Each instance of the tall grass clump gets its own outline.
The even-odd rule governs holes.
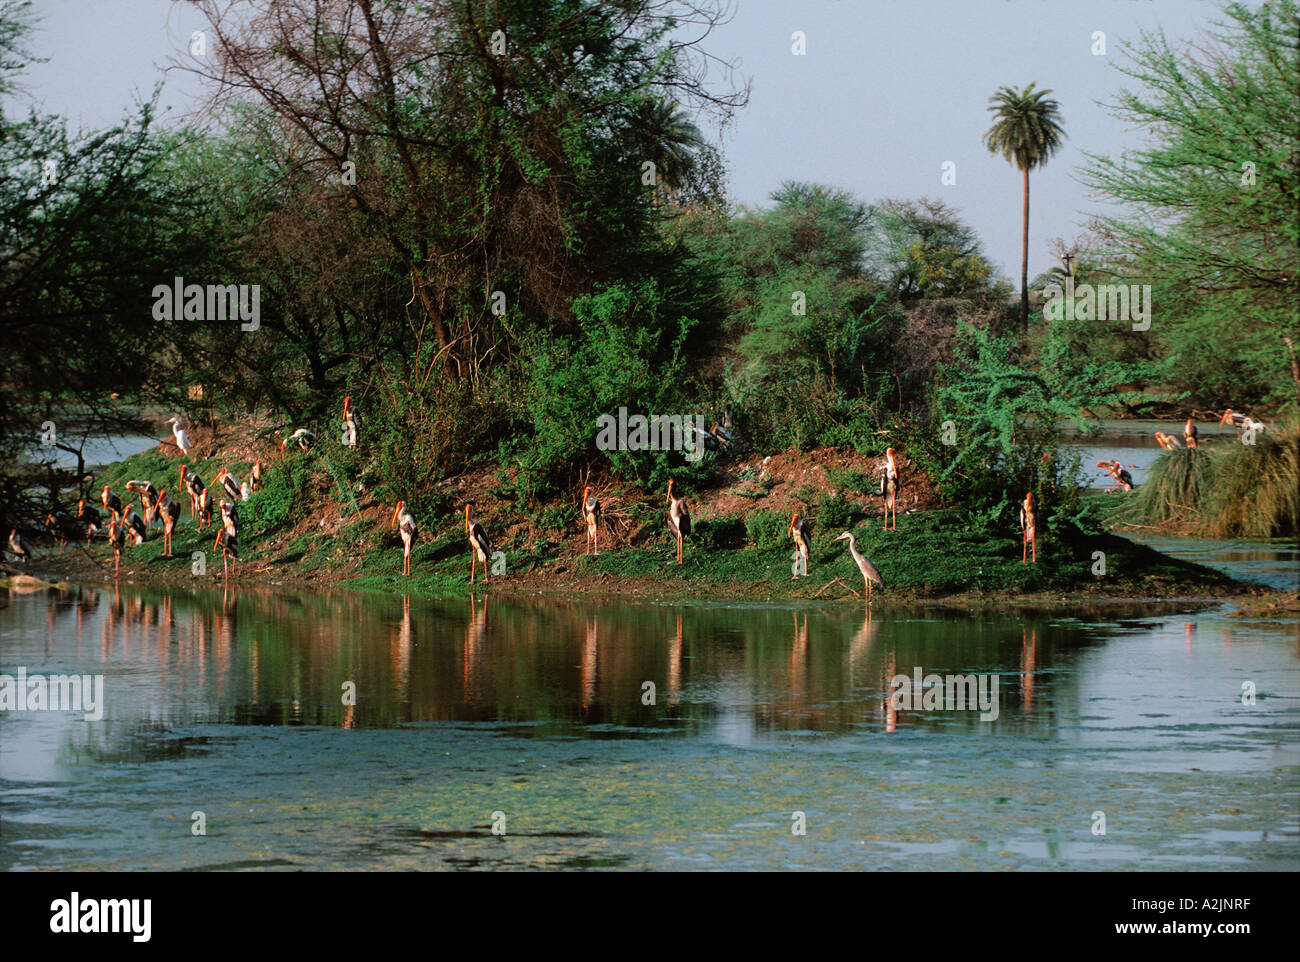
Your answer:
[[[1300,530],[1300,428],[1292,423],[1274,432],[1259,434],[1254,445],[1228,444],[1165,452],[1152,464],[1147,481],[1137,488],[1122,518],[1139,524],[1184,526],[1188,534],[1214,538],[1263,538],[1293,536]]]

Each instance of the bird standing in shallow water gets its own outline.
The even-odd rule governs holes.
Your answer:
[[[1022,563],[1026,562],[1028,552],[1032,545],[1033,560],[1036,564],[1036,522],[1033,492],[1029,492],[1021,506],[1020,513],[1020,524],[1022,528]]]
[[[811,540],[811,528],[808,522],[796,513],[792,514],[789,532],[795,544],[796,556],[792,580],[796,580],[799,575],[799,562],[802,561],[803,576],[808,577],[807,567]]]
[[[410,556],[412,545],[417,534],[417,526],[414,518],[406,509],[405,501],[398,501],[395,507],[394,513],[390,523],[390,530],[395,526],[397,527],[404,546],[403,575],[410,576]]]
[[[876,566],[856,549],[854,535],[846,531],[834,540],[848,540],[850,553],[864,579],[866,587],[866,600],[869,605],[871,601],[872,584],[878,584],[882,589],[885,587],[882,576]]]
[[[667,498],[669,506],[667,520],[669,531],[676,540],[676,559],[678,564],[683,564],[683,555],[684,539],[691,531],[691,520],[684,498],[676,498],[673,493],[674,481],[670,479],[668,487]]]
[[[465,507],[465,530],[468,542],[471,549],[471,584],[475,583],[475,568],[476,560],[483,563],[484,582],[488,582],[487,562],[492,552],[483,526],[471,517],[472,505],[468,502]]]

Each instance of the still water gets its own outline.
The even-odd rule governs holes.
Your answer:
[[[800,606],[413,598],[284,592],[188,593],[123,585],[0,597],[0,673],[103,673],[106,705],[100,722],[66,711],[0,711],[0,869],[526,869],[1300,869],[1300,660],[1295,623],[1229,618],[1219,609],[1128,607],[1047,612],[866,609],[859,603]],[[997,680],[997,718],[981,722],[979,711],[891,707],[890,679],[919,669],[928,674],[977,673]],[[1255,688],[1254,705],[1241,703],[1244,682]],[[802,812],[807,834],[792,833]]]
[[[1146,481],[1150,467],[1162,452],[1153,434],[1160,431],[1174,435],[1179,441],[1183,440],[1184,420],[1132,420],[1098,419],[1090,422],[1086,433],[1080,433],[1075,422],[1063,422],[1057,426],[1066,452],[1077,452],[1081,457],[1083,473],[1087,485],[1095,489],[1113,487],[1114,483],[1104,471],[1096,466],[1098,461],[1119,460],[1139,486]],[[1199,443],[1221,445],[1238,443],[1236,430],[1232,427],[1222,427],[1213,422],[1197,422]]]

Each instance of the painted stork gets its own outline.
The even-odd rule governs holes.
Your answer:
[[[18,559],[26,563],[30,562],[32,556],[30,548],[21,534],[15,529],[11,529],[8,542],[10,552],[15,555]]]
[[[867,603],[870,604],[873,583],[883,588],[885,587],[882,576],[876,566],[856,549],[855,538],[852,533],[845,531],[834,540],[848,540],[850,553],[865,581],[865,595]]]
[[[156,503],[158,496],[158,490],[154,484],[147,480],[131,480],[125,484],[126,489],[139,495],[141,509],[146,525],[151,525],[155,515]]]
[[[127,537],[132,539],[136,547],[144,542],[147,532],[147,528],[142,518],[134,512],[134,507],[129,503],[124,507],[121,520],[123,529]]]
[[[163,527],[164,544],[162,557],[167,558],[173,557],[172,548],[172,536],[181,511],[179,504],[167,495],[166,491],[159,492],[157,503],[158,511]]]
[[[684,538],[690,534],[691,528],[691,520],[685,499],[676,497],[673,492],[675,482],[670,478],[667,494],[667,502],[669,506],[667,517],[667,522],[669,531],[676,541],[676,558],[678,565],[683,563]]]
[[[220,504],[221,527],[233,538],[238,538],[240,523],[237,503],[229,502],[223,500]]]
[[[1105,470],[1108,476],[1115,480],[1117,488],[1124,491],[1133,491],[1134,484],[1131,474],[1121,464],[1118,460],[1097,462],[1097,467]]]
[[[1192,449],[1198,447],[1198,430],[1192,418],[1188,418],[1185,424],[1184,431],[1184,440],[1187,448]]]
[[[900,478],[893,447],[887,448],[885,456],[884,473],[882,480],[882,492],[885,496],[884,511],[884,528],[888,531],[891,512],[893,516],[893,530],[896,530],[897,521],[896,514],[897,495],[900,489]]]
[[[193,447],[193,445],[188,435],[180,426],[180,419],[178,415],[175,415],[166,422],[172,424],[172,429],[175,443],[183,455],[188,456]]]
[[[238,561],[238,552],[236,538],[232,536],[223,528],[218,528],[216,534],[213,545],[213,551],[221,550],[223,560],[223,579],[228,581],[229,569],[229,559],[231,555]]]
[[[417,526],[414,518],[407,509],[405,502],[398,500],[390,524],[390,531],[396,526],[404,546],[403,563],[403,575],[410,576],[410,557],[412,546],[418,532]]]
[[[223,467],[216,477],[215,482],[220,484],[233,501],[243,501],[242,487],[238,478]]]
[[[1020,525],[1022,529],[1022,563],[1026,562],[1029,551],[1032,546],[1033,563],[1036,563],[1036,519],[1033,492],[1028,492],[1021,506],[1019,514]]]
[[[200,494],[198,500],[198,530],[201,532],[205,526],[213,524],[213,519],[212,515],[213,503],[212,494],[210,489],[204,489]]]
[[[88,504],[85,499],[79,499],[78,504],[78,519],[86,524],[86,544],[90,544],[92,534],[97,533],[101,530],[102,516],[98,509]]]
[[[122,505],[120,497],[106,484],[101,493],[101,502],[105,510],[111,514],[112,520],[119,520],[122,512]]]
[[[60,546],[60,554],[62,554],[70,540],[74,537],[78,537],[80,533],[76,520],[67,516],[61,509],[47,514],[44,523],[45,530]]]
[[[254,462],[250,472],[251,491],[254,493],[261,491],[263,487],[262,466],[262,461],[259,459]]]
[[[203,501],[207,500],[207,511],[209,522],[211,504],[205,483],[197,473],[189,472],[186,465],[182,464],[179,469],[181,486],[187,491],[190,500],[191,514],[199,523],[199,530],[202,530]]]
[[[482,524],[471,518],[472,504],[467,503],[465,507],[465,518],[464,522],[466,535],[471,551],[471,585],[474,581],[476,559],[483,564],[484,582],[488,581],[487,561],[491,553],[489,542]]]
[[[344,401],[342,420],[343,430],[342,442],[344,447],[355,447],[357,443],[357,427],[355,419],[355,410],[351,405],[351,399],[348,395]]]
[[[280,448],[283,453],[286,449],[287,445],[294,442],[304,452],[309,451],[316,438],[315,434],[306,428],[300,428],[295,431],[282,442]]]
[[[125,545],[125,531],[115,518],[108,526],[108,539],[113,551],[114,559],[114,573],[116,578],[119,572],[121,555]]]
[[[223,578],[228,580],[229,568],[229,558],[232,554],[238,561],[237,539],[239,532],[239,522],[237,504],[223,500],[220,504],[220,513],[222,520],[222,525],[217,531],[212,550],[221,550],[223,559]]]
[[[594,551],[594,555],[598,557],[598,529],[601,518],[601,506],[597,497],[592,494],[591,486],[584,487],[582,509],[583,517],[586,524],[587,540],[587,550],[584,554]]]
[[[1169,451],[1181,449],[1182,445],[1180,441],[1175,436],[1161,432],[1154,432],[1154,436],[1162,449]]]
[[[240,487],[240,500],[247,501],[251,498],[252,492],[250,485],[248,481],[243,481]]]
[[[798,563],[801,559],[804,577],[808,577],[808,561],[812,534],[810,524],[796,513],[791,516],[789,533],[794,543],[797,555],[792,580],[798,579]]]

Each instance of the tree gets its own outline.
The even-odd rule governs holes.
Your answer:
[[[599,283],[632,278],[654,238],[653,193],[639,181],[652,121],[660,122],[652,152],[665,159],[674,180],[688,172],[695,139],[669,102],[686,102],[725,114],[746,101],[745,88],[714,93],[704,81],[710,59],[698,44],[728,12],[718,1],[595,3],[576,0],[441,0],[416,4],[355,0],[252,0],[233,18],[219,0],[198,0],[214,39],[210,63],[189,65],[214,83],[214,106],[255,103],[271,114],[296,167],[311,171],[318,181],[338,180],[341,169],[352,163],[356,180],[333,195],[335,204],[355,205],[360,229],[383,242],[399,265],[410,305],[402,324],[409,327],[406,382],[418,390],[439,366],[450,379],[478,386],[533,324],[574,330],[573,300]],[[492,309],[500,291],[511,305],[507,318]],[[683,36],[679,14],[699,28]]]
[[[903,302],[909,304],[924,298],[974,298],[983,300],[996,295],[993,266],[984,258],[979,240],[973,228],[961,221],[959,212],[940,200],[922,198],[918,200],[886,199],[874,211],[874,228],[869,243],[868,263],[873,273],[886,282]]]
[[[1031,170],[1044,164],[1061,146],[1065,136],[1057,101],[1048,98],[1050,90],[1036,91],[1033,83],[1019,91],[1011,87],[1002,87],[990,100],[989,111],[995,114],[996,120],[983,139],[991,153],[998,154],[1018,168],[1023,174],[1023,209],[1021,295],[1021,330],[1027,330],[1029,307],[1028,273],[1029,213],[1030,206],[1029,175]]]
[[[85,484],[82,450],[88,434],[139,430],[131,403],[175,398],[182,393],[174,358],[189,338],[202,335],[203,322],[151,320],[153,285],[209,263],[210,239],[194,228],[202,204],[179,188],[170,164],[190,134],[183,130],[161,135],[154,131],[151,103],[107,130],[71,133],[61,117],[0,112],[0,325],[5,337],[4,372],[0,387],[0,526],[36,522],[40,511],[56,508],[62,488]],[[30,25],[23,4],[0,5],[0,90],[13,90],[26,58],[24,40]],[[76,472],[55,470],[53,453],[60,450],[79,458]],[[51,503],[34,505],[31,491],[37,483],[47,488]]]
[[[1097,219],[1102,239],[1133,262],[1133,273],[1150,277],[1161,313],[1152,333],[1167,350],[1180,355],[1180,380],[1204,403],[1249,404],[1252,399],[1295,406],[1300,395],[1300,312],[1300,163],[1300,137],[1294,119],[1300,97],[1300,9],[1294,0],[1269,0],[1256,9],[1234,2],[1204,44],[1172,46],[1163,34],[1143,34],[1140,45],[1127,48],[1132,63],[1120,69],[1143,89],[1122,91],[1112,109],[1116,118],[1149,131],[1148,146],[1115,159],[1091,153],[1083,178],[1100,195],[1127,208],[1124,213]]]

